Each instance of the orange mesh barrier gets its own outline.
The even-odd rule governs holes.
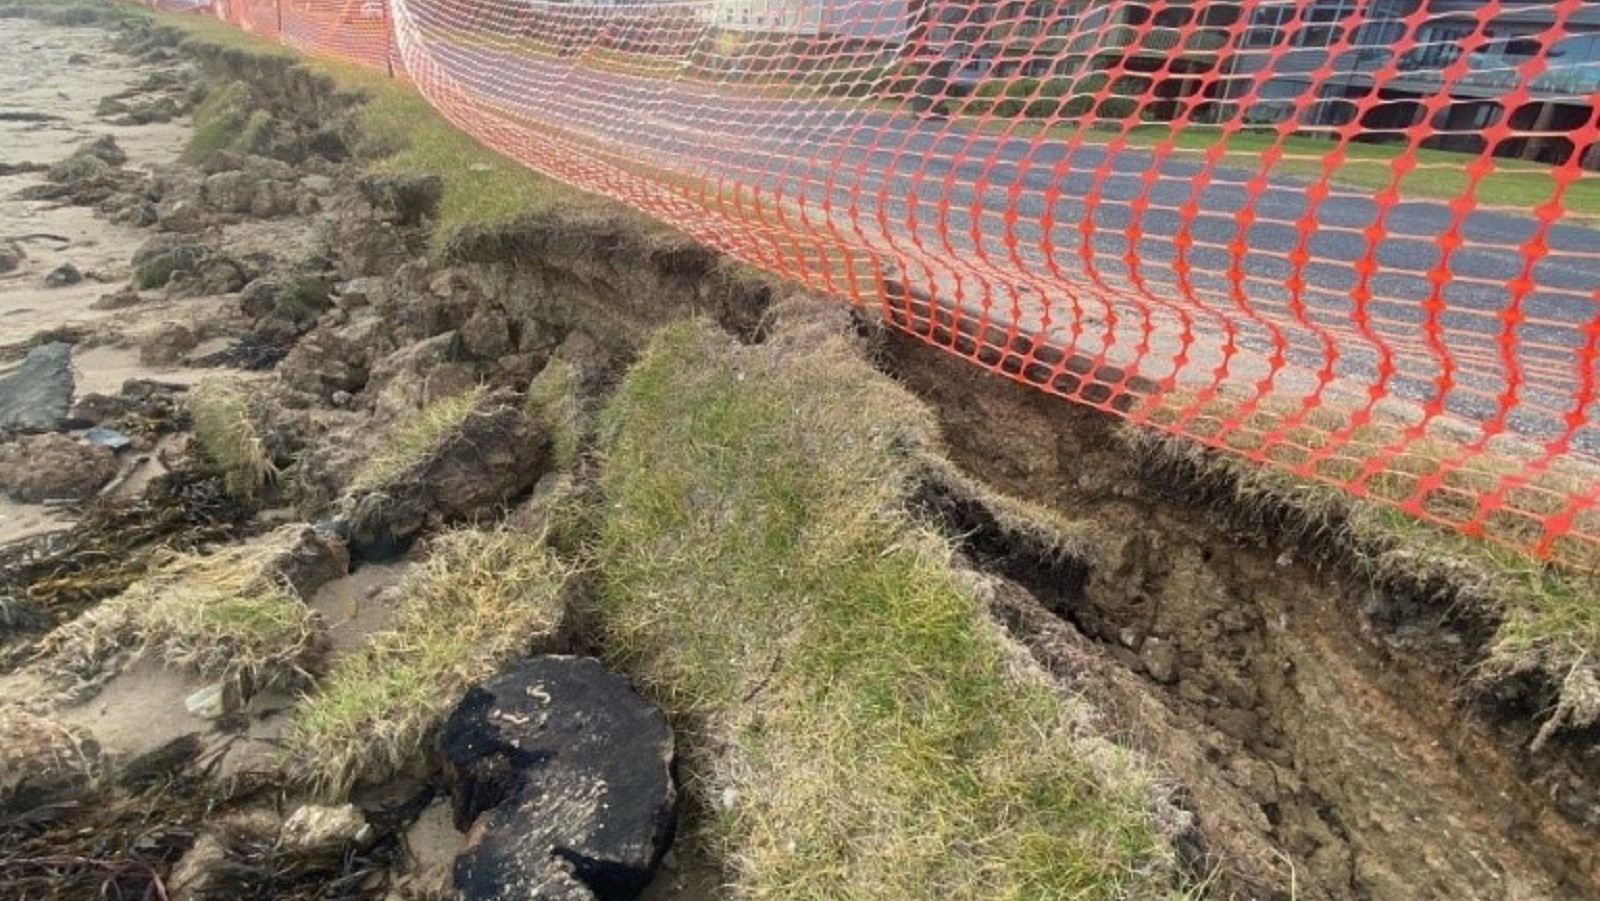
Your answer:
[[[277,38],[282,32],[282,11],[288,4],[281,4],[276,0],[213,0],[214,11],[223,20],[253,34]]]
[[[1587,0],[703,0],[685,3],[644,0],[280,0],[284,40],[302,49],[404,71],[447,117],[489,145],[554,177],[641,208],[747,262],[866,307],[928,341],[1039,388],[1398,506],[1413,514],[1589,568],[1600,566],[1600,173],[1600,3]]]

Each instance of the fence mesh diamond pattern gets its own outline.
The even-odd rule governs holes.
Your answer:
[[[1600,2],[1586,0],[879,0],[213,0],[204,11],[289,46],[405,76],[448,118],[486,144],[552,177],[640,208],[746,262],[861,306],[929,342],[1038,388],[1399,507],[1409,513],[1592,570],[1600,560]]]

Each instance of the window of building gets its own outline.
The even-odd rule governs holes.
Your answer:
[[[1295,6],[1288,4],[1264,5],[1258,8],[1240,39],[1241,46],[1247,48],[1273,47],[1283,42],[1289,26],[1295,19],[1296,11]]]

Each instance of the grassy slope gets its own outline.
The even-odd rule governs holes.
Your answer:
[[[261,54],[300,58],[311,70],[332,78],[342,89],[361,92],[369,101],[361,108],[359,125],[374,172],[432,172],[444,178],[444,187],[435,239],[440,245],[463,226],[492,226],[560,204],[580,203],[594,205],[606,202],[550,179],[486,147],[452,125],[409,84],[351,64],[325,59],[303,58],[273,41],[250,35],[208,17],[170,14],[158,16],[159,20],[202,42]]]
[[[837,338],[809,348],[777,339],[772,346],[741,349],[707,327],[687,323],[664,330],[627,377],[606,417],[601,553],[602,615],[610,642],[678,716],[703,725],[690,750],[696,790],[713,808],[708,832],[736,870],[737,892],[747,898],[956,899],[1159,897],[1173,892],[1171,859],[1150,810],[1151,778],[1125,752],[1096,736],[1080,703],[1062,697],[1012,651],[950,566],[945,543],[915,526],[900,506],[915,451],[932,428],[921,405],[870,370]]]

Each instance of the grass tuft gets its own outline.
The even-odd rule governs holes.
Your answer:
[[[627,377],[604,418],[599,613],[610,647],[686,728],[687,782],[705,811],[706,836],[741,897],[873,899],[1148,898],[1175,896],[1180,886],[1151,775],[1135,756],[1098,735],[1088,705],[1061,694],[1000,632],[965,580],[951,567],[948,543],[916,524],[904,506],[936,430],[925,408],[865,365],[842,337],[779,330],[767,344],[743,348],[708,326],[684,324],[663,329]]]
[[[251,133],[250,88],[244,83],[234,79],[211,84],[205,98],[193,112],[193,133],[181,156],[184,162],[194,165],[202,164],[218,153],[238,146]],[[256,125],[255,129],[258,133],[261,126]]]
[[[204,678],[224,680],[250,690],[297,687],[307,682],[319,662],[323,649],[321,621],[286,581],[281,568],[294,530],[286,530],[268,540],[225,549],[210,555],[174,554],[126,591],[51,634],[42,647],[52,670],[90,683],[113,674],[105,670],[109,661],[123,653],[159,656],[167,666],[195,671]]]
[[[580,384],[576,369],[560,358],[553,358],[529,384],[524,403],[524,413],[552,438],[552,467],[557,471],[570,474],[576,471],[585,428]]]
[[[285,753],[295,773],[321,796],[341,798],[358,782],[385,778],[411,762],[470,685],[489,676],[514,655],[550,648],[563,619],[563,589],[570,572],[546,550],[540,537],[506,531],[459,530],[437,537],[430,558],[402,582],[399,617],[394,628],[374,635],[364,649],[339,661],[317,692],[299,703],[285,735]]]
[[[380,447],[365,461],[352,480],[350,491],[356,493],[373,490],[387,485],[413,467],[427,459],[428,454],[443,440],[455,433],[475,410],[486,395],[486,389],[481,386],[438,400],[414,412],[390,429]]]
[[[204,382],[191,394],[190,405],[194,436],[204,456],[222,472],[227,493],[239,501],[253,501],[278,477],[278,471],[269,454],[252,416],[249,398],[239,387],[213,380]]]

